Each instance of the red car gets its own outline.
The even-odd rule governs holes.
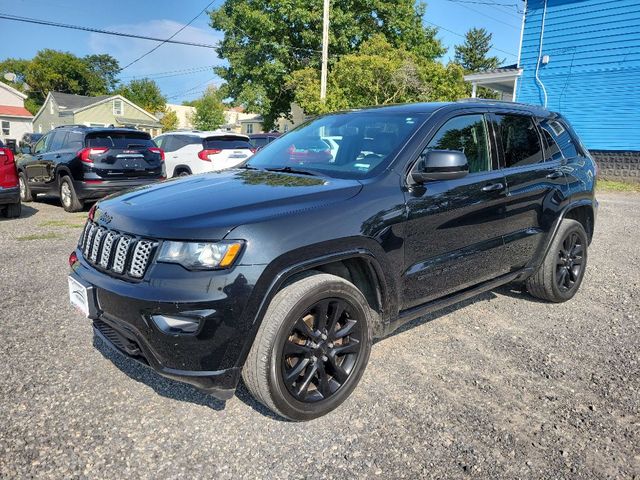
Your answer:
[[[0,210],[3,210],[5,218],[15,218],[20,216],[21,211],[20,192],[17,171],[13,153],[9,148],[5,148],[3,143],[0,140]]]

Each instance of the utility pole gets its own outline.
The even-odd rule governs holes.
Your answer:
[[[327,83],[328,67],[328,54],[329,32],[329,12],[330,0],[323,0],[324,3],[323,8],[323,22],[322,45],[322,56],[321,79],[321,85],[320,98],[323,102],[326,98]]]

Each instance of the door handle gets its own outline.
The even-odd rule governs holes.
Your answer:
[[[56,154],[55,157],[55,158],[59,158],[62,156],[60,154]]]
[[[562,171],[556,170],[546,175],[546,178],[551,179],[556,179],[561,178],[564,174]]]
[[[504,190],[505,187],[503,183],[498,182],[498,183],[491,184],[485,185],[487,186],[482,187],[482,191],[485,192],[491,192]]]

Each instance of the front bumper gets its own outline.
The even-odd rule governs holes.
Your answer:
[[[128,180],[117,180],[115,181],[107,180],[96,183],[81,181],[74,181],[74,189],[79,199],[84,200],[100,199],[108,195],[130,189],[155,183],[164,179],[164,177],[148,178]]]
[[[5,188],[0,188],[0,205],[11,204],[15,204],[20,202],[20,192],[19,187]]]
[[[252,322],[243,320],[246,307],[252,290],[251,286],[258,272],[255,266],[237,266],[230,271],[204,272],[189,272],[178,265],[152,264],[143,281],[134,283],[111,277],[94,269],[81,256],[81,252],[77,249],[78,261],[74,263],[72,277],[88,288],[89,308],[95,334],[111,347],[133,359],[150,367],[163,376],[190,384],[222,400],[226,400],[233,395],[241,374],[243,358],[242,353],[251,339]],[[193,334],[169,334],[162,331],[152,319],[153,315],[179,316],[199,319],[199,329]]]

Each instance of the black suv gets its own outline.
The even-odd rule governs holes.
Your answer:
[[[148,133],[133,129],[88,127],[81,125],[70,125],[56,128],[41,137],[34,146],[25,145],[18,166],[21,198],[23,202],[33,201],[38,193],[50,193],[59,195],[62,205],[67,212],[81,211],[85,200],[95,200],[118,191],[151,183],[165,178],[164,153],[155,144]]]
[[[331,114],[316,119],[268,145],[238,169],[187,177],[132,191],[99,202],[91,212],[79,244],[69,259],[72,270],[69,280],[72,303],[92,319],[96,334],[118,349],[168,377],[187,382],[222,399],[230,398],[241,376],[255,397],[280,415],[293,420],[307,420],[327,413],[348,398],[364,371],[374,337],[383,337],[410,320],[509,282],[524,283],[532,295],[554,303],[572,299],[583,278],[596,215],[596,166],[568,123],[561,116],[536,107],[510,103],[467,101],[455,103],[401,105]],[[326,135],[338,139],[339,149],[328,157],[301,151],[302,146],[318,144]]]

